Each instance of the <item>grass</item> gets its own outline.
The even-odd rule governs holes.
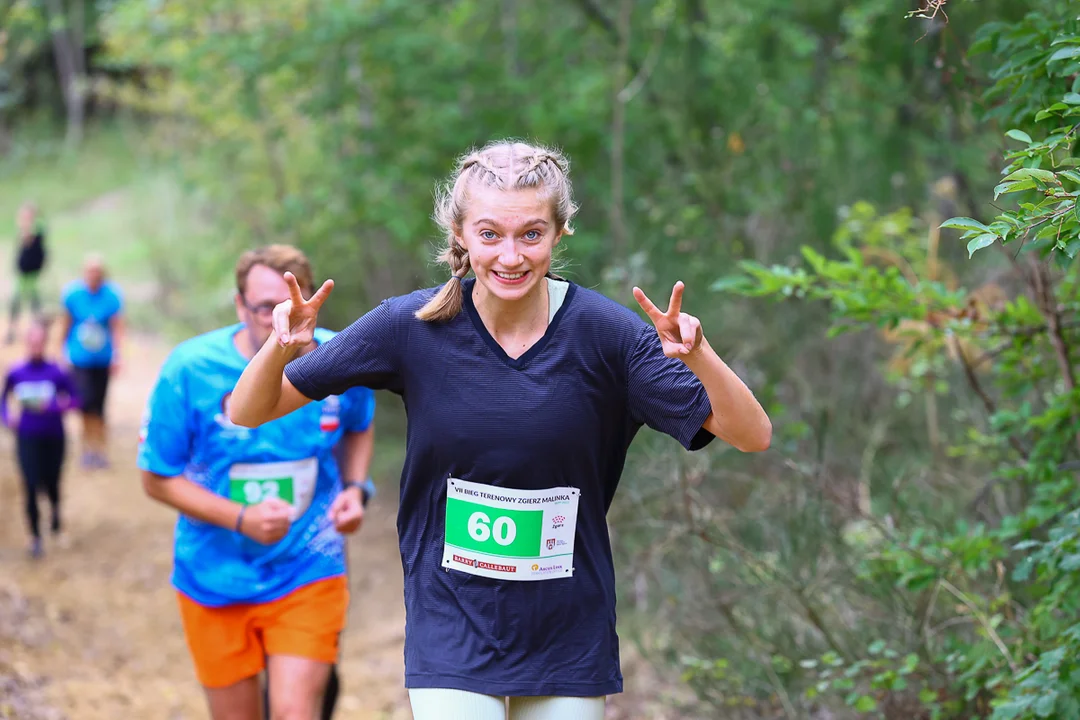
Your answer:
[[[145,133],[136,125],[120,122],[88,128],[85,140],[76,151],[65,153],[61,142],[62,130],[45,122],[28,122],[16,133],[14,150],[0,161],[0,250],[13,262],[16,209],[25,201],[33,201],[40,208],[49,256],[41,282],[47,308],[56,309],[63,286],[78,276],[85,256],[92,251],[103,255],[111,278],[120,285],[128,302],[128,315],[133,327],[177,337],[220,318],[219,305],[227,305],[228,272],[209,272],[208,285],[219,292],[194,292],[194,302],[182,304],[183,313],[163,308],[161,268],[172,265],[206,271],[197,261],[184,262],[200,255],[213,256],[213,246],[208,240],[209,229],[198,225],[194,204],[183,192],[175,175],[152,159]],[[12,264],[7,264],[0,278],[0,287],[10,288]]]

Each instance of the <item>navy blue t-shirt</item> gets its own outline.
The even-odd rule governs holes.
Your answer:
[[[628,309],[594,291],[572,284],[543,337],[521,357],[511,360],[489,334],[470,299],[474,281],[464,281],[464,311],[448,323],[423,322],[413,316],[439,288],[428,289],[385,300],[332,339],[286,366],[286,376],[299,391],[314,401],[358,385],[395,392],[402,397],[408,416],[406,454],[402,475],[398,524],[406,613],[405,668],[408,688],[449,688],[494,695],[525,696],[598,696],[621,692],[614,567],[605,518],[620,478],[629,445],[643,424],[674,437],[688,450],[703,447],[714,437],[701,427],[712,410],[704,387],[682,361],[665,357],[655,329]],[[580,490],[572,576],[542,581],[496,580],[442,567],[448,477],[499,487],[536,490],[570,486]]]

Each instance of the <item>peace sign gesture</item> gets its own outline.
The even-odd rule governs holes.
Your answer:
[[[286,271],[284,278],[289,287],[290,299],[281,303],[274,308],[272,326],[279,346],[302,348],[312,342],[314,330],[317,325],[317,313],[329,295],[334,285],[333,280],[327,279],[309,300],[304,300],[294,274]]]
[[[678,281],[674,286],[667,311],[661,312],[637,286],[633,288],[634,297],[653,323],[660,338],[665,356],[673,358],[685,358],[700,346],[703,336],[700,321],[696,317],[681,312],[681,305],[684,288],[682,281]]]

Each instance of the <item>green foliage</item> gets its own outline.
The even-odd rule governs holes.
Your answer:
[[[860,712],[878,714],[886,707],[950,718],[990,716],[998,720],[1077,716],[1080,712],[1077,584],[1080,580],[1080,513],[1068,511],[1080,498],[1075,478],[1064,470],[1074,467],[1080,429],[1080,397],[1073,368],[1074,347],[1080,339],[1067,321],[1080,309],[1077,275],[1068,266],[1080,245],[1076,200],[1080,179],[1073,156],[1079,99],[1075,87],[1059,90],[1080,72],[1080,37],[1057,5],[1048,2],[1046,12],[1028,14],[1020,23],[988,25],[975,49],[1005,58],[987,98],[1008,96],[999,113],[1020,124],[1005,135],[1025,148],[1009,151],[995,197],[1017,194],[1016,209],[1002,211],[991,223],[958,216],[940,225],[960,232],[968,255],[999,242],[1009,250],[1013,282],[965,288],[938,263],[935,231],[918,227],[907,211],[879,214],[870,203],[856,203],[846,215],[829,254],[804,247],[802,263],[782,266],[745,262],[736,275],[720,279],[713,289],[753,296],[826,302],[831,309],[832,334],[872,329],[896,349],[887,376],[895,385],[932,394],[965,386],[985,415],[954,424],[948,453],[956,467],[981,468],[986,477],[973,496],[933,523],[892,526],[856,560],[857,576],[870,585],[891,586],[905,598],[907,632],[888,636],[864,649],[801,660],[809,699],[833,697]],[[990,497],[996,498],[996,512],[986,508]],[[1040,134],[1040,123],[1049,123],[1049,135]],[[886,650],[899,641],[903,650]]]
[[[966,216],[950,219],[941,226],[963,230],[969,256],[999,241],[1006,246],[1015,241],[1021,246],[1016,252],[1037,252],[1041,257],[1052,256],[1062,266],[1068,266],[1080,247],[1076,198],[1080,192],[1080,159],[1074,155],[1080,114],[1080,34],[1074,12],[1071,17],[1063,5],[1050,5],[1049,12],[1029,14],[1021,23],[1010,25],[995,23],[985,28],[976,47],[1004,55],[1008,60],[993,74],[998,80],[987,94],[987,100],[1004,100],[994,114],[1024,127],[1010,129],[1005,136],[1025,146],[1007,153],[1000,183],[994,188],[994,200],[1013,194],[1016,209],[1001,212],[989,226]]]

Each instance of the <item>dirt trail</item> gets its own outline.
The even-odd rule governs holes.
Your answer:
[[[139,422],[146,397],[167,350],[153,339],[132,337],[124,357],[132,360],[113,384],[109,399],[111,469],[85,472],[78,465],[78,422],[69,423],[69,448],[64,480],[64,518],[71,545],[65,550],[47,542],[45,559],[31,562],[26,553],[26,535],[11,434],[0,435],[0,718],[92,720],[104,719],[181,720],[207,717],[204,701],[191,668],[169,579],[175,514],[149,500],[142,492],[134,462]],[[394,493],[387,492],[374,500],[364,527],[350,544],[352,601],[340,668],[344,686],[337,717],[343,720],[397,720],[411,717],[402,683],[404,610],[401,595],[401,571],[396,544]],[[17,356],[11,348],[0,349],[0,369]]]

